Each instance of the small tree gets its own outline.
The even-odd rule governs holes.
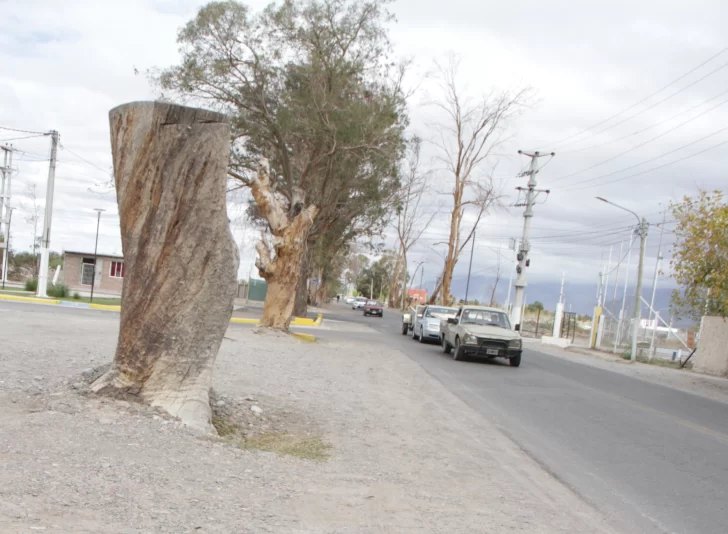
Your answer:
[[[696,198],[685,197],[680,203],[671,203],[670,208],[676,222],[675,231],[676,240],[673,246],[670,264],[673,277],[683,290],[673,292],[671,305],[676,316],[687,316],[697,320],[704,315],[728,316],[728,206],[721,191],[706,192],[702,190]]]

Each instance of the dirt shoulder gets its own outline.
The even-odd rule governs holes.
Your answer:
[[[34,314],[3,314],[3,323],[10,327],[0,350],[0,501],[0,532],[111,532],[375,533],[596,532],[609,532],[605,519],[530,459],[492,424],[475,413],[403,354],[351,342],[302,343],[292,339],[257,335],[245,327],[230,326],[216,365],[214,387],[226,402],[252,412],[251,426],[325,444],[327,459],[314,460],[234,445],[194,434],[174,421],[141,406],[80,395],[74,381],[80,372],[111,359],[119,318],[60,316]]]
[[[661,385],[728,404],[728,379],[696,373],[688,369],[678,369],[625,360],[608,352],[599,351],[578,347],[572,347],[564,349],[551,345],[546,345],[536,342],[529,342],[525,347],[569,360],[619,373],[652,383]]]

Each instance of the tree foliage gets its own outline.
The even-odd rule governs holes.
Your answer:
[[[670,208],[676,223],[675,232],[676,241],[673,246],[670,265],[673,277],[681,287],[681,291],[674,291],[672,299],[672,308],[677,316],[687,316],[697,320],[705,314],[724,317],[728,316],[728,206],[721,191],[703,191],[695,198],[684,197],[681,202],[671,204]]]
[[[374,263],[363,269],[356,282],[356,287],[359,294],[372,298],[378,299],[382,299],[386,298],[391,282],[396,255],[393,251],[385,251],[384,255]]]

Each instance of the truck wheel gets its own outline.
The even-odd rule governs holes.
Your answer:
[[[464,358],[463,350],[462,350],[459,337],[455,337],[455,344],[453,350],[453,359],[456,361],[462,361]]]
[[[413,340],[417,340],[417,336],[415,328],[413,324],[412,331],[412,336],[411,336]]]
[[[442,336],[442,340],[441,345],[442,343],[443,352],[446,354],[450,354],[451,352],[452,347],[450,345],[446,340],[445,336]]]
[[[407,323],[403,323],[402,328],[402,335],[407,335],[408,331],[409,328]]]
[[[423,326],[420,327],[419,342],[421,343],[425,343],[424,333],[423,330]]]
[[[509,359],[509,365],[512,367],[519,367],[521,362],[521,353],[518,354],[518,355]]]

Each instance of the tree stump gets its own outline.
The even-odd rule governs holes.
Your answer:
[[[110,110],[111,142],[125,266],[119,338],[112,369],[91,385],[94,392],[119,396],[133,396],[154,406],[159,406],[188,425],[206,431],[212,431],[209,401],[213,364],[232,314],[239,257],[230,231],[226,208],[226,181],[230,147],[230,130],[224,114],[159,102],[134,102]]]

